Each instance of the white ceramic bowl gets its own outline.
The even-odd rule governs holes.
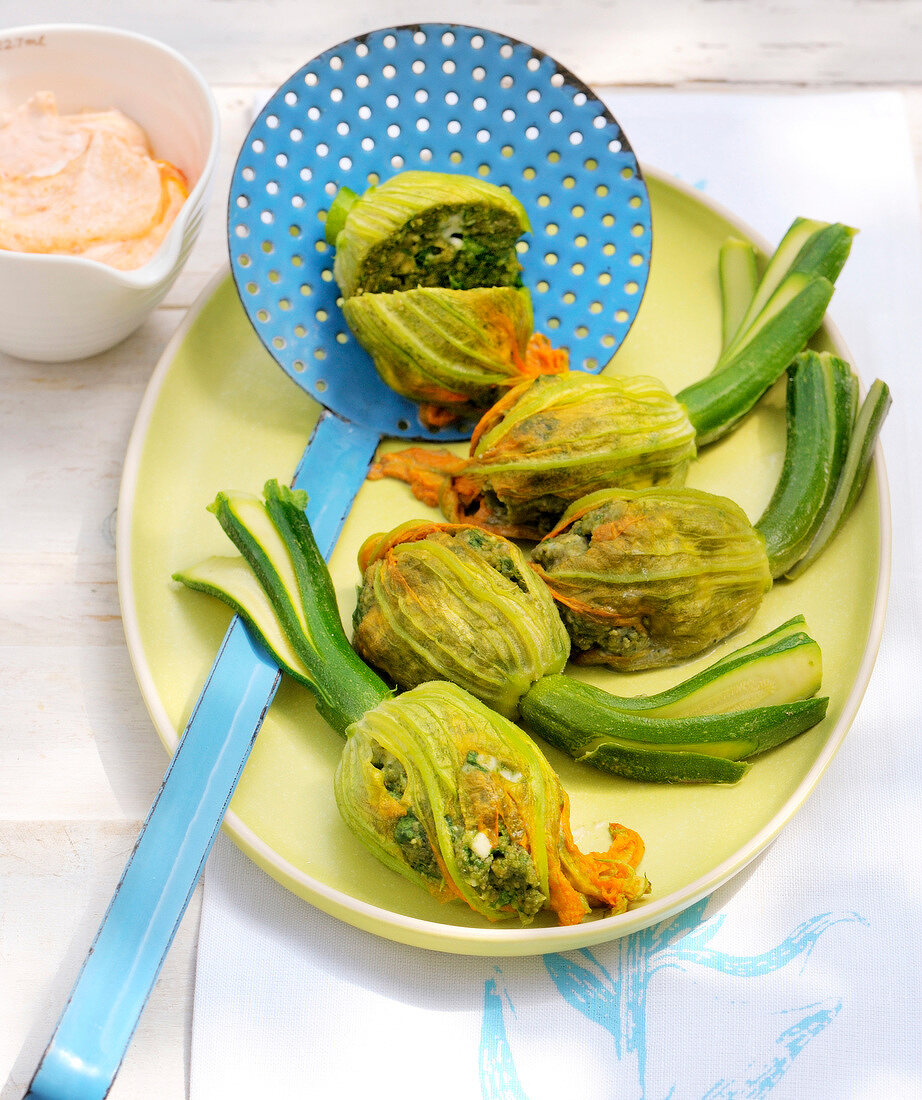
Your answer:
[[[156,157],[175,164],[187,178],[191,192],[159,250],[149,262],[133,271],[120,271],[96,261],[78,257],[0,251],[0,350],[26,359],[60,361],[83,358],[110,348],[136,329],[162,299],[180,271],[198,234],[219,146],[219,122],[215,101],[205,80],[181,55],[160,42],[118,29],[77,24],[21,26],[0,32],[4,47],[0,78],[0,112],[22,104],[38,91],[54,92],[60,112],[118,108],[145,130]]]

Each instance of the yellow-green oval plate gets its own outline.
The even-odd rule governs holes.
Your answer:
[[[589,919],[576,927],[490,925],[458,903],[440,904],[377,862],[347,831],[334,804],[332,778],[343,743],[317,716],[308,692],[285,681],[265,720],[226,816],[223,829],[261,868],[305,900],[355,926],[398,941],[444,951],[482,955],[533,954],[584,947],[633,932],[669,917],[731,879],[768,845],[810,794],[847,733],[870,677],[882,629],[889,571],[889,510],[884,469],[878,452],[874,472],[854,513],[828,552],[797,582],[777,584],[748,628],[705,657],[684,667],[628,676],[602,671],[575,673],[623,693],[654,691],[675,682],[800,612],[823,651],[828,716],[822,724],[759,759],[736,786],[641,785],[593,771],[548,748],[548,755],[570,795],[575,836],[583,848],[605,848],[609,820],[637,829],[647,843],[643,867],[654,888],[645,901],[623,915]],[[281,371],[252,332],[228,274],[220,274],[208,287],[168,346],[150,382],[128,447],[119,508],[118,551],[120,593],[128,646],[142,693],[160,738],[171,752],[186,724],[230,619],[225,606],[171,582],[172,572],[232,548],[206,507],[221,488],[259,492],[267,478],[291,479],[320,408]],[[693,192],[647,170],[654,220],[654,247],[650,280],[637,321],[608,371],[656,375],[675,391],[708,371],[718,353],[720,322],[716,264],[719,245],[730,234],[754,236],[740,223]],[[768,501],[781,467],[785,436],[783,391],[779,383],[738,431],[702,452],[688,483],[734,498],[755,521]],[[357,498],[330,563],[345,622],[349,621],[355,599],[357,549],[367,535],[414,516],[432,515],[401,483],[366,482]],[[849,356],[828,324],[817,342]]]

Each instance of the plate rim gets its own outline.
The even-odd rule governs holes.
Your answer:
[[[816,759],[795,790],[765,825],[729,857],[685,887],[620,914],[575,925],[544,928],[506,926],[464,927],[411,917],[365,902],[315,879],[280,855],[230,808],[220,828],[261,869],[302,900],[355,927],[404,944],[452,954],[522,956],[588,947],[628,935],[673,917],[733,879],[771,844],[811,795],[843,743],[868,688],[882,639],[888,601],[892,550],[892,523],[889,488],[882,445],[878,440],[873,457],[878,503],[880,558],[868,636],[858,669],[840,715]],[[138,686],[158,736],[167,752],[172,754],[181,738],[164,707],[146,659],[134,598],[131,551],[135,490],[151,420],[165,380],[187,335],[225,281],[234,279],[227,263],[207,281],[164,348],[143,395],[127,445],[118,495],[116,531],[116,578],[126,646]],[[644,176],[681,193],[715,212],[764,251],[771,246],[740,217],[706,194],[662,170],[644,164]],[[833,321],[827,315],[822,326],[838,349],[851,362],[848,349]]]

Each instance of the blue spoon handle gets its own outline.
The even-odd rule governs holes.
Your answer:
[[[100,1100],[108,1093],[188,903],[281,676],[275,664],[252,638],[241,620],[234,617],[195,708],[169,764],[162,783],[54,1033],[30,1085],[26,1100]],[[318,545],[326,558],[330,554],[379,441],[379,435],[324,412],[301,460],[294,483],[310,493],[308,512]]]

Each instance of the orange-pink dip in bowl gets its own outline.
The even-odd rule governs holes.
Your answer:
[[[54,94],[40,91],[24,104],[0,116],[0,248],[12,251],[83,256],[125,271],[141,267],[155,254],[188,195],[188,184],[179,169],[152,156],[144,129],[117,109],[59,115]]]

